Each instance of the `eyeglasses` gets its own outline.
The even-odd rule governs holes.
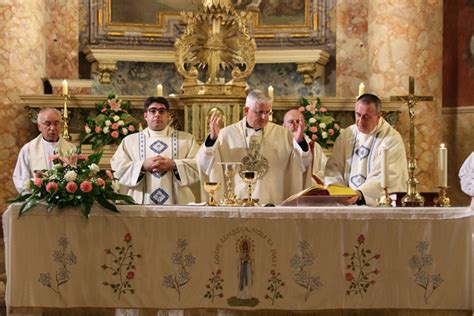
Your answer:
[[[166,114],[169,111],[165,108],[158,108],[160,109],[154,108],[152,108],[147,110],[148,112],[149,113],[154,116],[157,114],[162,115]]]
[[[260,117],[270,116],[274,113],[271,111],[258,111],[252,110],[252,112],[256,114],[256,115]]]
[[[287,121],[287,124],[291,125],[295,123],[296,124],[300,124],[301,120],[297,119],[291,119]]]
[[[61,123],[61,121],[47,121],[43,122],[38,122],[38,123],[47,127],[51,127],[51,126],[55,127],[59,127]]]

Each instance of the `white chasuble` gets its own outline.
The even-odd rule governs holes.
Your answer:
[[[49,142],[44,139],[41,134],[23,146],[19,154],[13,175],[13,179],[16,189],[20,194],[23,190],[24,182],[34,176],[34,171],[52,168],[52,162],[48,158],[55,153],[61,152],[61,153],[65,154],[75,150],[75,146],[73,144],[66,141],[60,137],[57,142]]]
[[[379,122],[375,129],[370,133],[366,134],[359,131],[356,125],[352,125],[344,130],[335,142],[332,155],[327,162],[325,172],[325,184],[339,183],[361,191],[368,205],[376,205],[376,200],[382,193],[381,183],[381,149],[383,144],[390,150],[388,155],[389,183],[388,192],[401,192],[406,191],[406,182],[408,178],[407,160],[406,153],[403,141],[399,133],[381,117]]]
[[[201,175],[201,182],[208,181],[217,181],[224,185],[224,177],[222,168],[217,162],[241,162],[242,158],[248,154],[250,137],[256,136],[261,140],[259,153],[268,161],[268,172],[255,183],[252,197],[259,200],[259,204],[279,203],[285,199],[311,185],[311,172],[310,168],[311,156],[309,150],[304,152],[294,139],[292,134],[285,128],[270,122],[260,132],[246,127],[246,118],[221,130],[217,139],[211,148],[203,144],[198,153],[198,162]],[[235,193],[239,199],[247,198],[247,187],[238,174],[234,177],[235,187]],[[222,188],[216,198],[220,199],[224,190]]]
[[[137,204],[154,204],[158,205],[171,204],[186,204],[196,200],[189,186],[200,180],[195,159],[196,153],[199,147],[191,134],[173,129],[169,127],[162,131],[153,131],[147,128],[141,132],[127,136],[119,146],[111,161],[111,166],[122,187],[123,192],[133,197]],[[168,171],[163,173],[153,172],[143,172],[142,167],[144,160],[157,155],[173,159],[177,167],[177,171]]]

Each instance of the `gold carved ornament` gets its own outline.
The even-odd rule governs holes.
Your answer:
[[[182,12],[181,16],[187,25],[184,34],[175,41],[176,57],[175,63],[177,70],[184,78],[183,89],[185,94],[189,92],[196,94],[230,94],[236,92],[245,92],[246,79],[251,73],[255,65],[255,56],[256,46],[255,41],[249,34],[247,25],[253,13],[245,11],[237,12],[229,0],[203,0],[196,12]],[[205,83],[199,80],[200,74],[205,74]],[[226,78],[231,78],[227,83]]]

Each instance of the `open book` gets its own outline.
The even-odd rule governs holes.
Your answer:
[[[291,196],[281,203],[282,206],[288,206],[309,205],[307,206],[316,205],[314,206],[323,205],[339,205],[344,200],[348,198],[357,194],[352,188],[339,184],[331,184],[327,186],[319,184],[315,184],[310,187],[298,193]]]

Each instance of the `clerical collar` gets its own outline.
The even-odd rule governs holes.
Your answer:
[[[168,133],[168,127],[164,128],[164,129],[160,131],[156,131],[149,129],[150,136],[166,136]]]
[[[257,129],[250,126],[249,125],[247,121],[246,122],[246,128],[251,129],[255,131],[259,131],[263,129],[261,128],[257,128]]]
[[[42,136],[42,140],[47,143],[54,144],[58,143],[59,142],[59,138],[55,141],[50,141],[48,140],[43,137]]]

